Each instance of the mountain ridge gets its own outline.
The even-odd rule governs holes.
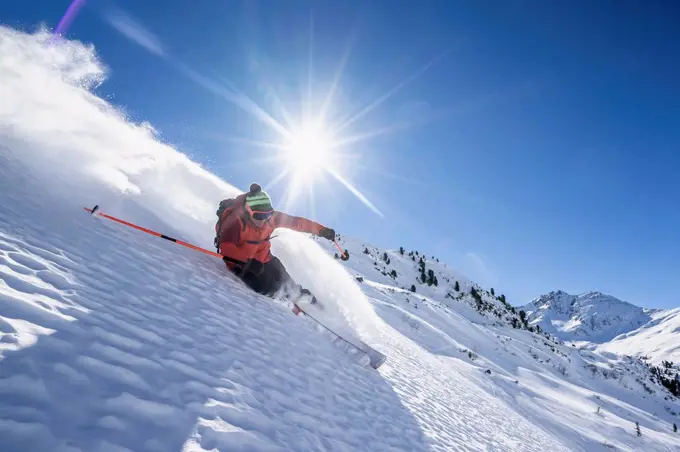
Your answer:
[[[659,325],[667,320],[676,320],[672,309],[644,308],[596,290],[588,291],[574,296],[562,290],[555,290],[537,297],[520,308],[526,312],[531,325],[538,325],[541,329],[554,335],[562,340],[605,350],[614,350],[625,353],[624,347],[610,346],[626,339],[628,344],[632,343],[635,336],[655,327],[659,331],[667,330]],[[634,347],[636,356],[649,356],[656,362],[678,358],[677,350],[670,350],[674,353],[667,354],[657,347]],[[667,333],[674,333],[674,328]]]

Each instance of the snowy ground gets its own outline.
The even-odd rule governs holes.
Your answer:
[[[342,323],[385,354],[389,360],[377,371],[361,366],[353,355],[308,321],[293,315],[287,305],[251,294],[224,269],[223,262],[86,214],[81,207],[100,203],[104,211],[209,247],[216,201],[237,191],[157,140],[148,127],[134,125],[79,85],[103,74],[91,50],[73,42],[46,47],[38,38],[0,27],[0,235],[0,450],[108,451],[427,451],[515,451],[680,450],[680,437],[672,433],[669,414],[658,401],[590,378],[575,365],[566,377],[532,355],[549,353],[533,334],[492,324],[464,303],[443,304],[443,289],[414,294],[400,289],[408,283],[381,276],[355,248],[347,269],[313,241],[294,233],[281,235],[274,247],[297,280],[312,288]],[[411,266],[404,258],[398,271],[406,276]],[[635,436],[634,422],[639,421],[644,436]],[[354,274],[364,274],[364,283],[356,282]]]
[[[596,347],[600,350],[618,353],[622,353],[639,356],[648,356],[651,362],[658,365],[664,360],[680,362],[680,308],[652,313],[650,322],[638,329],[618,336],[611,341]]]

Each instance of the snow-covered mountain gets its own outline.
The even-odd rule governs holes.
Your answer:
[[[608,295],[593,291],[578,295],[571,295],[561,291],[554,291],[538,297],[522,308],[526,312],[531,324],[539,324],[544,331],[552,333],[564,340],[581,340],[595,342],[606,342],[621,334],[634,330],[650,321],[653,311],[641,308]]]
[[[579,295],[571,295],[561,291],[555,291],[540,296],[522,308],[526,312],[530,325],[537,325],[544,331],[551,333],[562,340],[574,342],[582,346],[591,344],[598,349],[637,356],[645,356],[650,358],[652,362],[659,363],[664,360],[680,361],[680,309],[668,310],[645,309],[598,292],[589,292]]]
[[[347,263],[333,258],[336,251],[329,242],[286,231],[278,233],[272,247],[295,279],[313,291],[336,323],[386,355],[388,361],[376,371],[365,366],[362,357],[305,317],[293,315],[288,302],[255,295],[226,270],[220,260],[87,214],[82,207],[99,204],[103,211],[210,249],[217,201],[239,191],[159,140],[150,127],[131,123],[112,106],[88,91],[86,82],[102,78],[103,70],[92,48],[73,41],[50,42],[47,35],[29,35],[0,26],[0,322],[0,450],[99,451],[479,451],[666,451],[680,449],[680,438],[671,426],[680,421],[680,403],[641,360],[606,352],[574,348],[533,326],[499,293],[480,286],[441,262],[416,250],[380,249],[357,238],[341,236],[340,243],[352,255]]]

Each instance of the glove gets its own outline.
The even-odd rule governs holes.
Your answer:
[[[319,236],[328,240],[331,241],[335,240],[336,234],[334,230],[334,229],[329,228],[325,227],[319,231]]]
[[[250,273],[256,276],[262,275],[264,268],[264,264],[257,260],[253,259],[249,259],[246,263],[244,269],[244,273]]]

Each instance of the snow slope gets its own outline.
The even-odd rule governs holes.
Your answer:
[[[480,450],[507,451],[678,450],[680,441],[669,426],[680,410],[677,402],[649,383],[654,393],[641,392],[631,367],[593,351],[587,356],[542,336],[508,326],[504,308],[485,292],[480,303],[498,312],[497,318],[479,312],[464,293],[475,285],[441,263],[427,262],[441,280],[438,288],[419,284],[415,294],[403,288],[415,283],[415,262],[390,250],[391,268],[398,272],[396,280],[383,274],[377,258],[361,253],[359,240],[342,240],[353,254],[346,266],[333,258],[330,244],[283,232],[273,246],[295,278],[313,290],[341,323],[389,357],[379,371],[364,367],[362,359],[309,321],[293,315],[287,304],[252,294],[225,270],[221,261],[86,214],[81,208],[99,203],[104,211],[209,248],[217,200],[238,191],[158,140],[150,126],[135,124],[86,89],[104,74],[92,48],[73,41],[49,45],[45,34],[29,35],[0,26],[0,253],[0,450],[103,451],[423,451]],[[627,384],[602,377],[600,369],[619,369]],[[452,294],[453,279],[460,282],[461,294]],[[633,434],[636,420],[644,436]]]
[[[544,332],[537,334],[526,331],[519,321],[519,312],[507,303],[502,295],[496,296],[439,261],[433,256],[390,250],[381,250],[352,237],[340,240],[353,256],[346,265],[362,283],[365,292],[377,305],[377,312],[392,325],[433,353],[455,358],[464,362],[458,371],[478,380],[482,372],[493,396],[518,400],[528,395],[534,403],[519,402],[525,416],[532,416],[534,423],[558,432],[567,426],[590,440],[584,443],[584,450],[597,450],[597,446],[607,445],[607,449],[628,450],[620,444],[609,440],[624,435],[626,422],[635,417],[633,413],[649,413],[651,417],[667,419],[669,423],[677,422],[680,415],[678,399],[661,386],[643,361],[628,356],[573,347]],[[428,272],[432,269],[439,282],[437,286],[425,284],[419,279],[421,258]],[[601,424],[602,417],[607,417],[617,413],[619,423],[613,428]],[[469,294],[473,287],[481,296],[478,302]],[[584,419],[596,433],[589,432],[580,425]],[[577,445],[570,443],[571,449],[582,450]],[[549,412],[555,412],[555,417],[550,419]],[[325,245],[330,253],[333,246]],[[415,293],[409,289],[415,285]]]
[[[610,341],[596,346],[599,350],[635,356],[646,356],[650,358],[650,362],[657,364],[664,360],[680,363],[680,308],[669,310],[660,310],[651,314],[649,322],[634,330],[619,335]]]
[[[581,345],[591,344],[601,350],[636,356],[648,356],[652,362],[659,364],[662,360],[680,361],[680,309],[668,310],[645,309],[598,292],[589,292],[576,296],[560,291],[554,291],[537,298],[521,309],[526,311],[530,324],[535,325],[565,341],[572,341]]]

